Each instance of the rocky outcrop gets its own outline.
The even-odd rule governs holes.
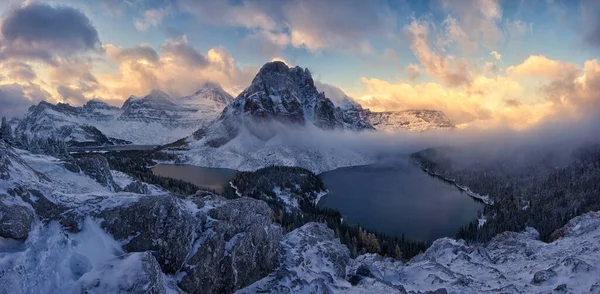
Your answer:
[[[85,174],[96,180],[99,183],[104,186],[109,188],[113,191],[118,191],[120,188],[115,182],[110,171],[108,160],[104,156],[98,155],[91,155],[93,156],[88,156],[77,158],[76,161],[77,164]]]
[[[87,272],[79,278],[73,288],[78,290],[78,293],[118,293],[163,294],[167,293],[167,288],[164,283],[163,275],[160,266],[154,257],[150,252],[140,252],[138,253],[130,253],[120,256],[112,261],[105,264],[99,268],[92,271]],[[72,267],[79,266],[76,260]]]
[[[99,217],[103,218],[102,227],[117,239],[123,242],[123,248],[129,252],[137,252],[152,251],[165,273],[176,273],[184,263],[188,254],[192,249],[199,221],[186,207],[182,200],[170,195],[151,197],[142,197],[137,201],[125,207],[117,207],[100,212]]]
[[[271,219],[272,212],[266,203],[249,198],[243,198],[232,200],[226,200],[220,196],[213,195],[194,200],[200,209],[212,208],[202,218],[201,235],[195,245],[196,251],[192,253],[182,270],[186,274],[179,284],[182,289],[191,293],[231,293],[254,282],[267,275],[276,267],[279,256],[280,244],[282,233],[280,227],[272,224]]]
[[[150,194],[149,187],[145,184],[139,181],[134,181],[129,184],[123,188],[124,193],[125,192],[129,192],[139,194]]]
[[[27,238],[30,231],[34,216],[33,212],[31,208],[22,204],[10,203],[9,197],[11,196],[0,194],[0,237],[22,240]]]

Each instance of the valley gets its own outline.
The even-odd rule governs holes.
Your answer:
[[[193,95],[176,99],[157,89],[142,97],[130,97],[118,108],[94,99],[81,106],[41,102],[31,107],[23,117],[1,121],[0,144],[0,293],[23,289],[23,293],[34,293],[43,288],[55,293],[115,292],[188,293],[324,292],[343,293],[506,293],[568,291],[580,293],[600,290],[599,217],[598,144],[573,140],[567,145],[517,145],[512,149],[496,150],[493,142],[473,144],[441,111],[419,110],[373,112],[346,96],[335,103],[316,87],[310,70],[275,61],[264,64],[248,87],[234,99],[215,83],[206,84]],[[454,144],[439,147],[441,141]]]

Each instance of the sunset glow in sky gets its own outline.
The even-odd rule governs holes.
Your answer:
[[[81,105],[91,98],[100,98],[119,107],[129,95],[142,96],[156,87],[176,97],[192,94],[207,81],[219,83],[234,96],[247,87],[262,64],[272,60],[284,60],[289,66],[309,67],[320,89],[332,96],[339,95],[339,88],[368,108],[375,110],[397,110],[423,108],[443,110],[457,125],[483,127],[508,126],[521,129],[549,119],[566,119],[582,117],[596,112],[600,98],[600,1],[590,0],[460,0],[372,1],[336,0],[266,1],[170,0],[91,0],[13,1],[1,1],[0,72],[0,115],[16,115],[24,113],[30,105],[43,100]]]

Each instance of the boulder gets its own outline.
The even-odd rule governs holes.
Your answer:
[[[246,286],[266,276],[277,266],[278,262],[282,233],[280,227],[272,224],[271,219],[272,211],[265,202],[249,198],[241,198],[233,200],[227,200],[221,196],[211,195],[196,201],[201,209],[212,207],[203,218],[202,226],[202,234],[196,242],[197,248],[183,269],[186,274],[178,285],[184,290],[191,293],[232,293],[236,290]]]
[[[28,206],[12,203],[4,200],[8,200],[9,195],[0,195],[0,237],[22,240],[28,237],[34,217],[33,211]]]
[[[134,181],[124,187],[123,191],[128,192],[139,194],[151,194],[147,185],[139,181]]]
[[[154,255],[165,273],[175,273],[181,268],[194,242],[199,221],[187,208],[185,203],[180,199],[172,195],[162,195],[164,196],[142,197],[136,202],[124,207],[117,207],[100,212],[98,217],[103,218],[102,227],[117,239],[123,241],[123,248],[129,252],[136,252],[151,251]]]
[[[77,164],[84,173],[92,178],[98,182],[102,185],[111,189],[111,191],[117,191],[120,189],[113,179],[107,159],[104,156],[98,155],[85,156],[87,157],[78,158],[76,161]]]

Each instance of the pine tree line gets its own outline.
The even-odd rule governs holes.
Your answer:
[[[571,219],[586,212],[600,210],[600,149],[600,145],[589,145],[577,149],[571,154],[568,163],[559,165],[554,163],[556,154],[539,152],[535,155],[531,155],[527,163],[520,162],[517,168],[514,163],[503,161],[482,162],[467,166],[459,164],[450,157],[444,155],[445,149],[430,149],[414,154],[412,158],[430,171],[456,181],[477,193],[492,196],[495,205],[486,205],[483,212],[487,219],[486,223],[479,229],[477,219],[462,228],[457,233],[458,238],[476,242],[487,242],[499,233],[506,231],[522,231],[527,227],[534,227],[540,234],[540,240],[551,241],[556,237],[552,234]]]

